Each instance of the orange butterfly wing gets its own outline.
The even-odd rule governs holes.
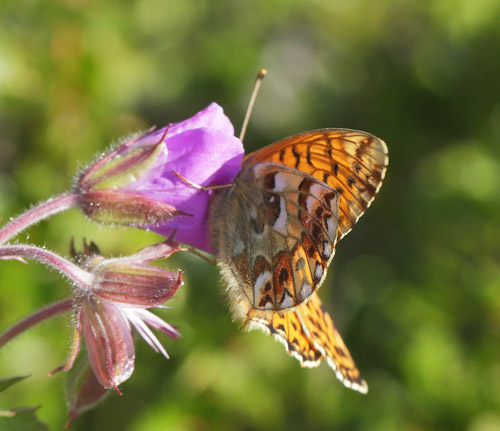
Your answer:
[[[250,329],[261,329],[283,343],[288,353],[298,359],[303,366],[316,367],[323,357],[347,387],[366,393],[367,386],[327,312],[323,308],[316,291],[323,281],[334,251],[336,242],[348,233],[373,200],[381,185],[388,163],[387,147],[383,141],[365,132],[343,129],[322,129],[293,136],[263,148],[245,157],[241,171],[236,178],[233,187],[215,195],[210,218],[210,222],[218,263],[227,285],[232,311],[236,317],[245,321]]]
[[[338,241],[347,234],[372,202],[382,183],[388,163],[388,152],[386,144],[380,139],[366,132],[344,129],[321,129],[300,134],[285,139],[256,151],[246,156],[243,162],[243,168],[262,162],[273,162],[297,169],[310,175],[333,188],[339,195],[339,212]]]
[[[283,344],[288,354],[298,359],[303,367],[313,367],[318,366],[322,358],[325,358],[328,364],[335,372],[337,377],[345,386],[363,393],[367,392],[368,388],[366,383],[362,378],[351,356],[340,335],[336,329],[330,316],[324,309],[318,294],[314,294],[307,303],[299,306],[293,311],[276,311],[271,314],[264,314],[259,311],[250,312],[248,319],[248,330],[259,329],[275,337],[275,339]]]

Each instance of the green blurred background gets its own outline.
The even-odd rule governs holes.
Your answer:
[[[173,309],[159,312],[168,322],[179,326],[184,338],[176,342],[161,337],[172,358],[168,362],[139,340],[134,377],[122,385],[123,397],[114,395],[76,421],[71,429],[140,431],[167,430],[453,430],[492,431],[500,429],[500,4],[497,0],[351,0],[169,1],[2,0],[0,7],[0,214],[5,220],[37,202],[69,189],[75,172],[121,135],[187,118],[213,101],[220,103],[239,131],[256,72],[262,66],[268,70],[245,141],[247,152],[305,129],[344,127],[368,131],[387,141],[390,154],[389,170],[379,196],[351,234],[340,243],[328,277],[320,293],[371,390],[366,397],[343,387],[324,363],[318,369],[301,369],[279,344],[260,333],[242,333],[231,320],[216,269],[192,255],[170,259],[168,267],[185,269],[185,286],[169,304]],[[0,408],[41,404],[40,417],[57,430],[66,422],[63,374],[47,379],[46,374],[64,360],[69,344],[69,319],[57,318],[15,340],[0,352],[0,377],[30,373],[32,377],[0,395]],[[70,287],[54,272],[32,263],[3,262],[0,266],[0,330],[38,308],[66,296]],[[18,239],[44,245],[67,256],[71,237],[94,239],[106,255],[128,254],[159,238],[141,231],[102,229],[84,219],[76,210],[42,223]]]

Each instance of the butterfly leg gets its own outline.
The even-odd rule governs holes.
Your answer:
[[[172,172],[182,181],[194,188],[200,190],[205,191],[221,189],[226,188],[233,186],[233,184],[232,183],[219,185],[209,186],[203,186],[195,183],[186,178],[179,173],[175,171]]]

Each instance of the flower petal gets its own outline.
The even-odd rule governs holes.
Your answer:
[[[163,332],[173,339],[177,339],[183,336],[175,329],[177,328],[169,324],[156,315],[146,310],[142,309],[134,309],[135,314],[139,316],[146,323],[154,328]]]
[[[167,139],[188,130],[203,128],[209,128],[218,130],[227,135],[234,135],[234,128],[229,118],[225,115],[222,107],[216,103],[211,103],[211,104],[190,118],[186,120],[172,124],[163,128],[146,135],[138,141],[136,145],[144,145],[145,140],[149,144],[154,143],[159,140],[167,128]]]
[[[142,319],[136,312],[138,310],[130,309],[126,310],[122,310],[125,312],[129,321],[136,329],[140,335],[156,352],[161,352],[169,360],[169,356],[163,346],[154,334]]]
[[[211,252],[211,243],[208,232],[207,223],[209,200],[212,192],[197,189],[179,178],[174,172],[178,173],[193,183],[203,186],[230,184],[240,169],[244,151],[241,141],[232,135],[225,134],[218,129],[201,129],[189,130],[166,139],[168,154],[164,164],[151,170],[133,183],[127,185],[123,189],[145,194],[149,197],[163,202],[167,202],[180,211],[192,215],[192,217],[179,216],[172,220],[151,226],[150,229],[168,237],[176,229],[175,239],[206,251]]]

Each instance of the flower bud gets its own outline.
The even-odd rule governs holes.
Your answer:
[[[160,352],[168,359],[167,353],[148,325],[163,332],[173,339],[181,337],[176,328],[147,310],[152,307],[159,306],[172,297],[182,284],[182,275],[180,271],[176,274],[168,270],[148,265],[151,261],[169,256],[180,249],[179,244],[171,240],[161,243],[146,247],[133,255],[119,258],[107,259],[100,255],[96,244],[84,242],[83,252],[77,254],[72,243],[72,254],[91,275],[91,285],[87,287],[77,287],[74,297],[75,311],[73,341],[67,363],[53,371],[71,369],[79,352],[82,332],[87,348],[89,360],[96,379],[103,388],[112,388],[121,394],[117,386],[133,374],[135,354],[132,326],[156,352]]]
[[[102,301],[93,296],[88,295],[82,302],[81,317],[82,328],[89,356],[90,363],[97,379],[104,388],[114,388],[119,394],[118,385],[129,378],[133,374],[135,354],[133,339],[127,320],[116,305],[109,301]]]
[[[106,300],[127,304],[131,306],[151,307],[159,305],[171,298],[182,284],[182,278],[181,271],[176,274],[166,270],[156,267],[142,264],[134,264],[127,262],[122,262],[118,259],[98,266],[95,271],[96,282],[93,291],[94,295]]]

